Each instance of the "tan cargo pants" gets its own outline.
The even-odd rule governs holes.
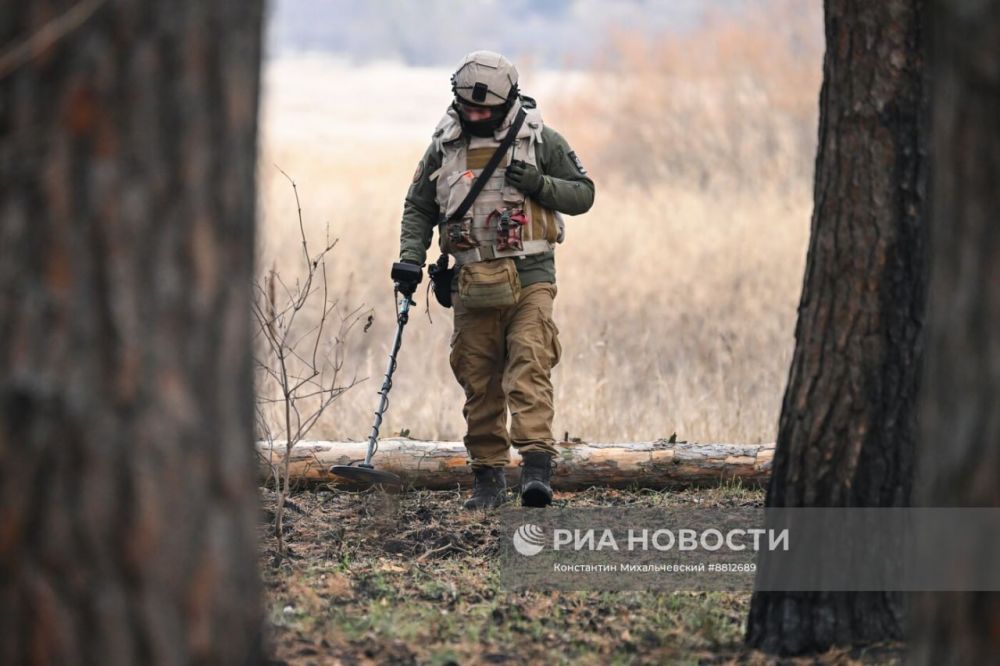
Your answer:
[[[451,341],[450,363],[454,374],[465,393],[466,400],[463,411],[468,427],[464,440],[473,468],[505,466],[509,461],[509,449],[512,444],[520,453],[537,452],[556,453],[552,431],[554,411],[550,373],[561,357],[558,329],[552,319],[553,301],[557,291],[554,283],[533,283],[522,289],[519,301],[513,306],[470,310],[454,299],[454,331]],[[507,428],[507,411],[509,407],[511,422],[509,434]]]

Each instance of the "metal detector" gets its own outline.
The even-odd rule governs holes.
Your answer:
[[[374,468],[372,458],[377,451],[380,426],[389,403],[388,396],[392,386],[392,379],[397,363],[397,355],[401,346],[403,330],[408,320],[410,306],[416,304],[411,298],[422,278],[422,269],[418,265],[396,261],[392,266],[391,276],[394,282],[397,299],[397,326],[393,343],[379,396],[379,403],[374,415],[374,419],[364,462],[354,465],[336,465],[330,468],[330,473],[349,480],[357,484],[370,485],[401,485],[402,481],[397,475]]]

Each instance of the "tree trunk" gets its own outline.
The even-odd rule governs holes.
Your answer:
[[[551,481],[555,490],[579,490],[594,486],[663,488],[717,485],[722,482],[740,481],[749,484],[761,484],[769,477],[774,445],[706,444],[671,443],[663,441],[620,444],[557,443],[559,453]],[[378,469],[396,474],[406,483],[421,489],[452,489],[471,486],[473,476],[467,464],[467,451],[462,442],[432,442],[404,439],[381,440],[373,462]],[[304,441],[294,445],[289,464],[289,475],[294,481],[331,483],[349,487],[348,482],[329,473],[330,466],[356,463],[364,459],[367,442],[340,442]],[[273,444],[258,443],[260,479],[264,481],[273,478],[274,469],[280,469],[286,448],[284,441]],[[509,484],[518,484],[520,477],[520,456],[514,451],[506,470]]]
[[[1000,507],[1000,256],[1000,68],[1000,3],[967,3],[942,0],[933,7],[931,61],[933,118],[932,135],[933,172],[931,217],[932,271],[928,305],[927,370],[921,404],[922,433],[918,461],[919,498],[925,506]],[[915,611],[914,636],[917,645],[911,661],[920,664],[975,664],[995,662],[1000,652],[1000,594],[983,592],[921,595]]]
[[[261,620],[255,550],[255,499],[249,323],[254,218],[256,134],[262,13],[260,1],[33,0],[0,4],[0,251],[0,664],[246,664],[259,660]]]
[[[882,507],[906,505],[909,501],[915,441],[915,402],[918,391],[926,283],[924,206],[926,174],[925,86],[921,26],[922,0],[828,0],[825,5],[826,43],[810,245],[796,331],[796,346],[784,397],[767,504],[776,507]],[[899,637],[902,633],[900,596],[886,593],[771,592],[754,594],[748,624],[747,643],[769,652],[791,654],[823,651],[829,647]]]

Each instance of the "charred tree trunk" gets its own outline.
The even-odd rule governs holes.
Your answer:
[[[927,365],[922,402],[918,475],[921,503],[931,506],[1000,507],[1000,263],[1000,93],[1000,3],[967,3],[941,0],[933,9],[931,59],[933,121],[932,125],[933,201],[931,212],[932,268],[928,308]],[[915,613],[916,664],[969,664],[994,662],[1000,653],[1000,594],[983,592],[921,595]]]
[[[249,328],[257,110],[262,14],[260,1],[35,0],[0,4],[0,337],[0,664],[246,664],[259,658],[261,621],[254,535],[256,513]]]
[[[925,116],[926,98],[921,27],[922,0],[827,0],[825,7],[826,41],[811,236],[796,333],[796,345],[783,404],[767,504],[776,507],[870,507],[906,505],[909,501],[916,433],[915,405],[920,375],[926,280],[924,207],[926,160]],[[900,595],[880,593],[755,593],[748,621],[747,643],[769,652],[789,654],[823,651],[829,647],[899,637],[902,633]]]

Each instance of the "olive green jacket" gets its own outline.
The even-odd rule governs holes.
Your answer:
[[[592,207],[595,193],[594,184],[564,138],[549,126],[543,126],[542,139],[536,146],[536,159],[543,178],[543,187],[533,198],[543,206],[568,215],[582,214]],[[405,200],[401,226],[400,259],[414,262],[423,265],[432,240],[433,232],[439,221],[440,212],[436,200],[436,186],[429,176],[441,166],[441,155],[431,143],[419,164]],[[519,276],[522,287],[537,282],[555,282],[554,251],[517,258]]]

